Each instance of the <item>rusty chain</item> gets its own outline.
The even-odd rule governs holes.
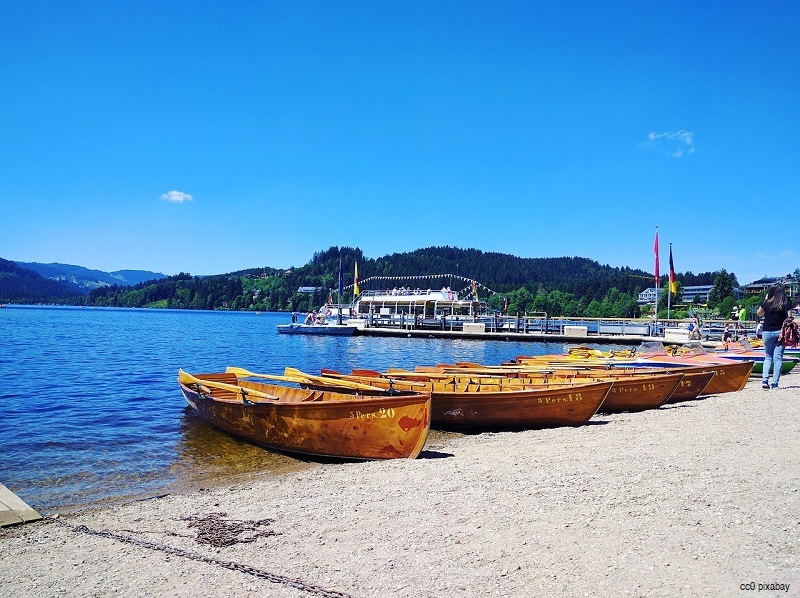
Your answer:
[[[57,523],[77,533],[83,533],[106,538],[181,557],[222,567],[227,569],[244,573],[305,592],[326,598],[351,598],[348,594],[301,581],[259,569],[246,564],[223,560],[165,544],[149,541],[104,530],[93,530],[84,525],[72,526],[55,518],[48,517],[44,520]],[[263,525],[266,520],[252,523]],[[254,538],[238,541],[254,541]],[[223,514],[211,514],[219,516]],[[240,524],[246,522],[234,522]]]

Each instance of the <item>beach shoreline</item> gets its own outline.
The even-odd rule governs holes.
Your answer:
[[[740,594],[748,583],[785,595],[800,595],[800,374],[783,375],[781,389],[763,392],[758,379],[752,377],[743,390],[641,412],[595,416],[587,426],[469,435],[427,443],[420,459],[330,464],[279,474],[256,475],[245,483],[71,513],[0,531],[0,594],[19,596],[230,596],[268,596],[339,595],[362,596],[539,595],[557,593],[568,596],[711,596]],[[204,525],[216,538],[235,542],[223,547],[198,541]]]

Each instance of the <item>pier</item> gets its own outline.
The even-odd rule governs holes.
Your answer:
[[[646,341],[658,341],[671,344],[682,344],[691,339],[684,320],[661,320],[657,322],[627,319],[593,318],[550,318],[546,316],[498,316],[474,319],[464,318],[437,318],[425,319],[410,317],[405,314],[378,315],[368,314],[366,318],[355,319],[351,318],[348,324],[356,327],[355,334],[365,336],[421,338],[437,338],[556,343],[638,345]],[[716,346],[721,341],[725,320],[704,322],[701,343],[707,346]],[[744,332],[751,338],[755,338],[755,322],[748,322],[743,325]]]

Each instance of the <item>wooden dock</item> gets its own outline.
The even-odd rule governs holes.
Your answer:
[[[4,485],[0,482],[0,527],[4,527],[17,524],[26,523],[42,519],[42,516],[23,501]]]
[[[658,338],[638,335],[600,335],[594,334],[583,336],[577,336],[553,333],[531,332],[526,333],[509,331],[475,332],[466,332],[458,330],[403,329],[384,327],[361,328],[355,331],[355,335],[394,337],[458,339],[558,343],[589,344],[614,344],[639,345],[642,341],[651,340],[664,341],[663,337]]]

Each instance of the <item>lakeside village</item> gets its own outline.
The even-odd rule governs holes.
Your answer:
[[[714,315],[707,305],[714,285],[685,286],[673,310],[692,313],[690,318],[669,318],[660,318],[655,315],[665,289],[653,287],[644,290],[637,296],[642,315],[638,318],[611,318],[565,317],[542,312],[508,314],[506,301],[503,309],[493,309],[480,296],[496,292],[477,281],[455,274],[433,276],[371,277],[338,290],[353,290],[355,299],[349,305],[333,302],[333,292],[329,292],[328,301],[317,310],[307,314],[292,313],[292,323],[278,326],[279,333],[393,336],[433,336],[493,338],[503,335],[514,340],[591,342],[637,344],[645,340],[662,340],[669,343],[682,343],[698,339],[713,346],[723,342],[758,337],[759,324],[756,314],[758,304],[771,284],[784,281],[793,301],[800,300],[796,279],[790,275],[783,277],[766,277],[732,290],[734,304],[730,313]],[[435,290],[418,288],[419,283],[428,283],[437,279],[445,279],[454,283]],[[300,287],[297,292],[314,293],[315,287]],[[795,312],[800,316],[800,301]],[[358,286],[375,288],[361,290]]]

